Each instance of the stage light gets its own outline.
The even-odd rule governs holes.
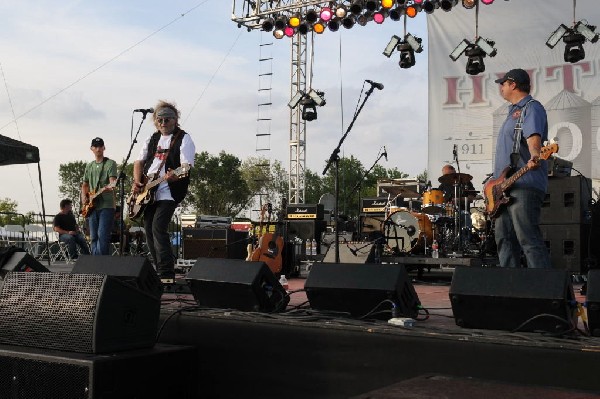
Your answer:
[[[304,98],[305,94],[302,90],[299,90],[292,98],[288,103],[288,107],[291,109],[294,109],[300,102],[303,98]]]
[[[546,43],[546,44],[549,48],[553,49],[556,45],[569,30],[564,24],[561,24],[551,35],[548,39]]]
[[[492,47],[496,44],[493,41],[484,39],[480,37],[476,40],[475,45],[482,49],[488,56],[493,57],[497,54],[497,50]]]
[[[400,37],[393,35],[385,48],[382,54],[389,58],[392,54],[393,52],[396,48],[400,41]]]
[[[412,35],[413,34],[407,33],[405,37],[405,40],[411,47],[416,53],[421,53],[423,50],[422,44],[421,46],[422,39]]]
[[[274,26],[274,22],[275,22],[273,18],[266,18],[262,23],[262,30],[266,32],[269,32],[273,30]]]
[[[413,0],[413,3],[416,4],[422,4],[424,0]]]
[[[586,39],[582,34],[571,31],[563,37],[563,41],[564,41],[566,45],[564,55],[564,62],[574,63],[579,61],[585,58],[585,52],[583,48],[583,44]]]
[[[466,69],[466,73],[472,75],[476,75],[485,71],[485,67],[483,59],[485,55],[485,53],[480,47],[475,45],[471,45],[465,52],[465,54],[468,58]]]
[[[457,5],[458,1],[459,0],[441,0],[440,6],[442,9],[443,10],[447,12],[451,10],[453,7]]]
[[[317,112],[316,107],[314,103],[315,102],[310,99],[306,99],[306,98],[301,101],[303,102],[302,119],[308,121],[312,121],[317,119]]]
[[[346,6],[342,5],[338,5],[335,11],[335,16],[339,18],[344,18],[347,16],[348,12]]]
[[[354,0],[351,4],[349,9],[352,14],[358,15],[362,13],[364,7],[364,3],[363,0]]]
[[[378,0],[366,0],[365,4],[365,8],[369,11],[373,12],[379,8],[380,1]]]
[[[385,20],[385,12],[383,11],[378,11],[373,14],[373,21],[378,24],[382,24]]]
[[[343,27],[347,29],[351,29],[354,25],[356,21],[356,18],[352,15],[348,15],[342,19],[341,22]]]
[[[283,31],[284,31],[285,36],[290,37],[294,36],[295,32],[295,29],[291,27],[287,26]]]
[[[283,29],[277,29],[273,31],[273,36],[277,39],[282,39],[285,35]]]
[[[489,5],[493,3],[495,1],[493,0],[481,0],[481,2],[485,5]]]
[[[401,7],[397,7],[391,10],[390,11],[389,17],[394,21],[396,21],[400,20],[401,16],[405,14],[405,10],[404,8],[400,6]]]
[[[596,26],[589,25],[585,24],[581,21],[580,21],[576,23],[575,27],[574,27],[576,31],[583,35],[586,39],[592,43],[596,43],[599,39],[599,35],[595,32]]]
[[[428,14],[429,14],[433,13],[436,8],[439,8],[439,2],[436,0],[426,0],[423,4],[423,11]]]
[[[357,17],[357,23],[361,26],[365,26],[368,22],[372,20],[373,18],[372,14],[370,12],[366,11],[365,13]]]
[[[416,16],[419,10],[418,10],[416,5],[411,5],[407,7],[406,8],[405,12],[408,17],[413,18]]]
[[[414,52],[410,44],[406,42],[401,42],[397,47],[400,52],[400,59],[399,64],[400,68],[406,69],[411,67],[415,65],[415,61]]]
[[[286,17],[282,15],[275,19],[275,21],[274,25],[275,29],[283,31],[287,25],[288,22]]]
[[[324,92],[315,90],[311,88],[308,94],[308,97],[318,106],[322,106],[326,105],[326,101],[324,97]]]
[[[296,15],[291,16],[288,21],[288,25],[293,28],[297,28],[300,25],[301,21],[301,16],[298,14],[294,14]]]
[[[321,21],[319,21],[313,25],[313,31],[318,34],[322,34],[325,30],[325,23]]]
[[[381,0],[381,7],[384,8],[389,9],[393,6],[394,2],[394,0]]]
[[[464,8],[468,9],[472,9],[476,5],[478,0],[462,0],[462,4]]]
[[[458,45],[452,52],[449,56],[455,63],[457,60],[465,51],[471,44],[468,40],[464,39]]]
[[[333,19],[331,19],[327,24],[329,30],[333,32],[338,31],[339,29],[340,23],[339,19],[335,18]]]
[[[311,9],[307,11],[305,15],[305,19],[308,23],[313,24],[317,22],[319,18],[319,14],[316,10],[312,9]]]
[[[311,30],[311,25],[306,21],[302,21],[304,22],[301,22],[297,29],[297,30],[300,34],[305,35]]]
[[[320,16],[321,19],[326,22],[330,21],[333,16],[333,13],[330,7],[325,7],[321,9]]]

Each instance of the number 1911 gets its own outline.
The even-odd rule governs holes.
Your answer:
[[[483,154],[483,144],[464,144],[461,146],[462,154],[480,155]]]

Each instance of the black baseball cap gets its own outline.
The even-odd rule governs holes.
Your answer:
[[[505,74],[502,78],[495,80],[495,83],[499,84],[503,84],[505,81],[510,80],[520,84],[530,84],[530,79],[528,74],[525,70],[521,69],[512,69]]]
[[[93,147],[100,147],[104,146],[104,142],[102,138],[97,137],[92,140],[91,145]]]

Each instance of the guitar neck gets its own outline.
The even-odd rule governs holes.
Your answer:
[[[510,177],[505,180],[505,181],[501,183],[501,187],[502,191],[506,190],[511,186],[520,178],[531,169],[526,165],[525,165],[516,172]]]

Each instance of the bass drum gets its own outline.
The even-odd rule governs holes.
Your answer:
[[[433,231],[431,222],[428,215],[420,213],[401,210],[393,213],[386,219],[383,225],[383,232],[387,245],[392,251],[402,253],[424,253],[425,247],[430,245],[433,239]]]

